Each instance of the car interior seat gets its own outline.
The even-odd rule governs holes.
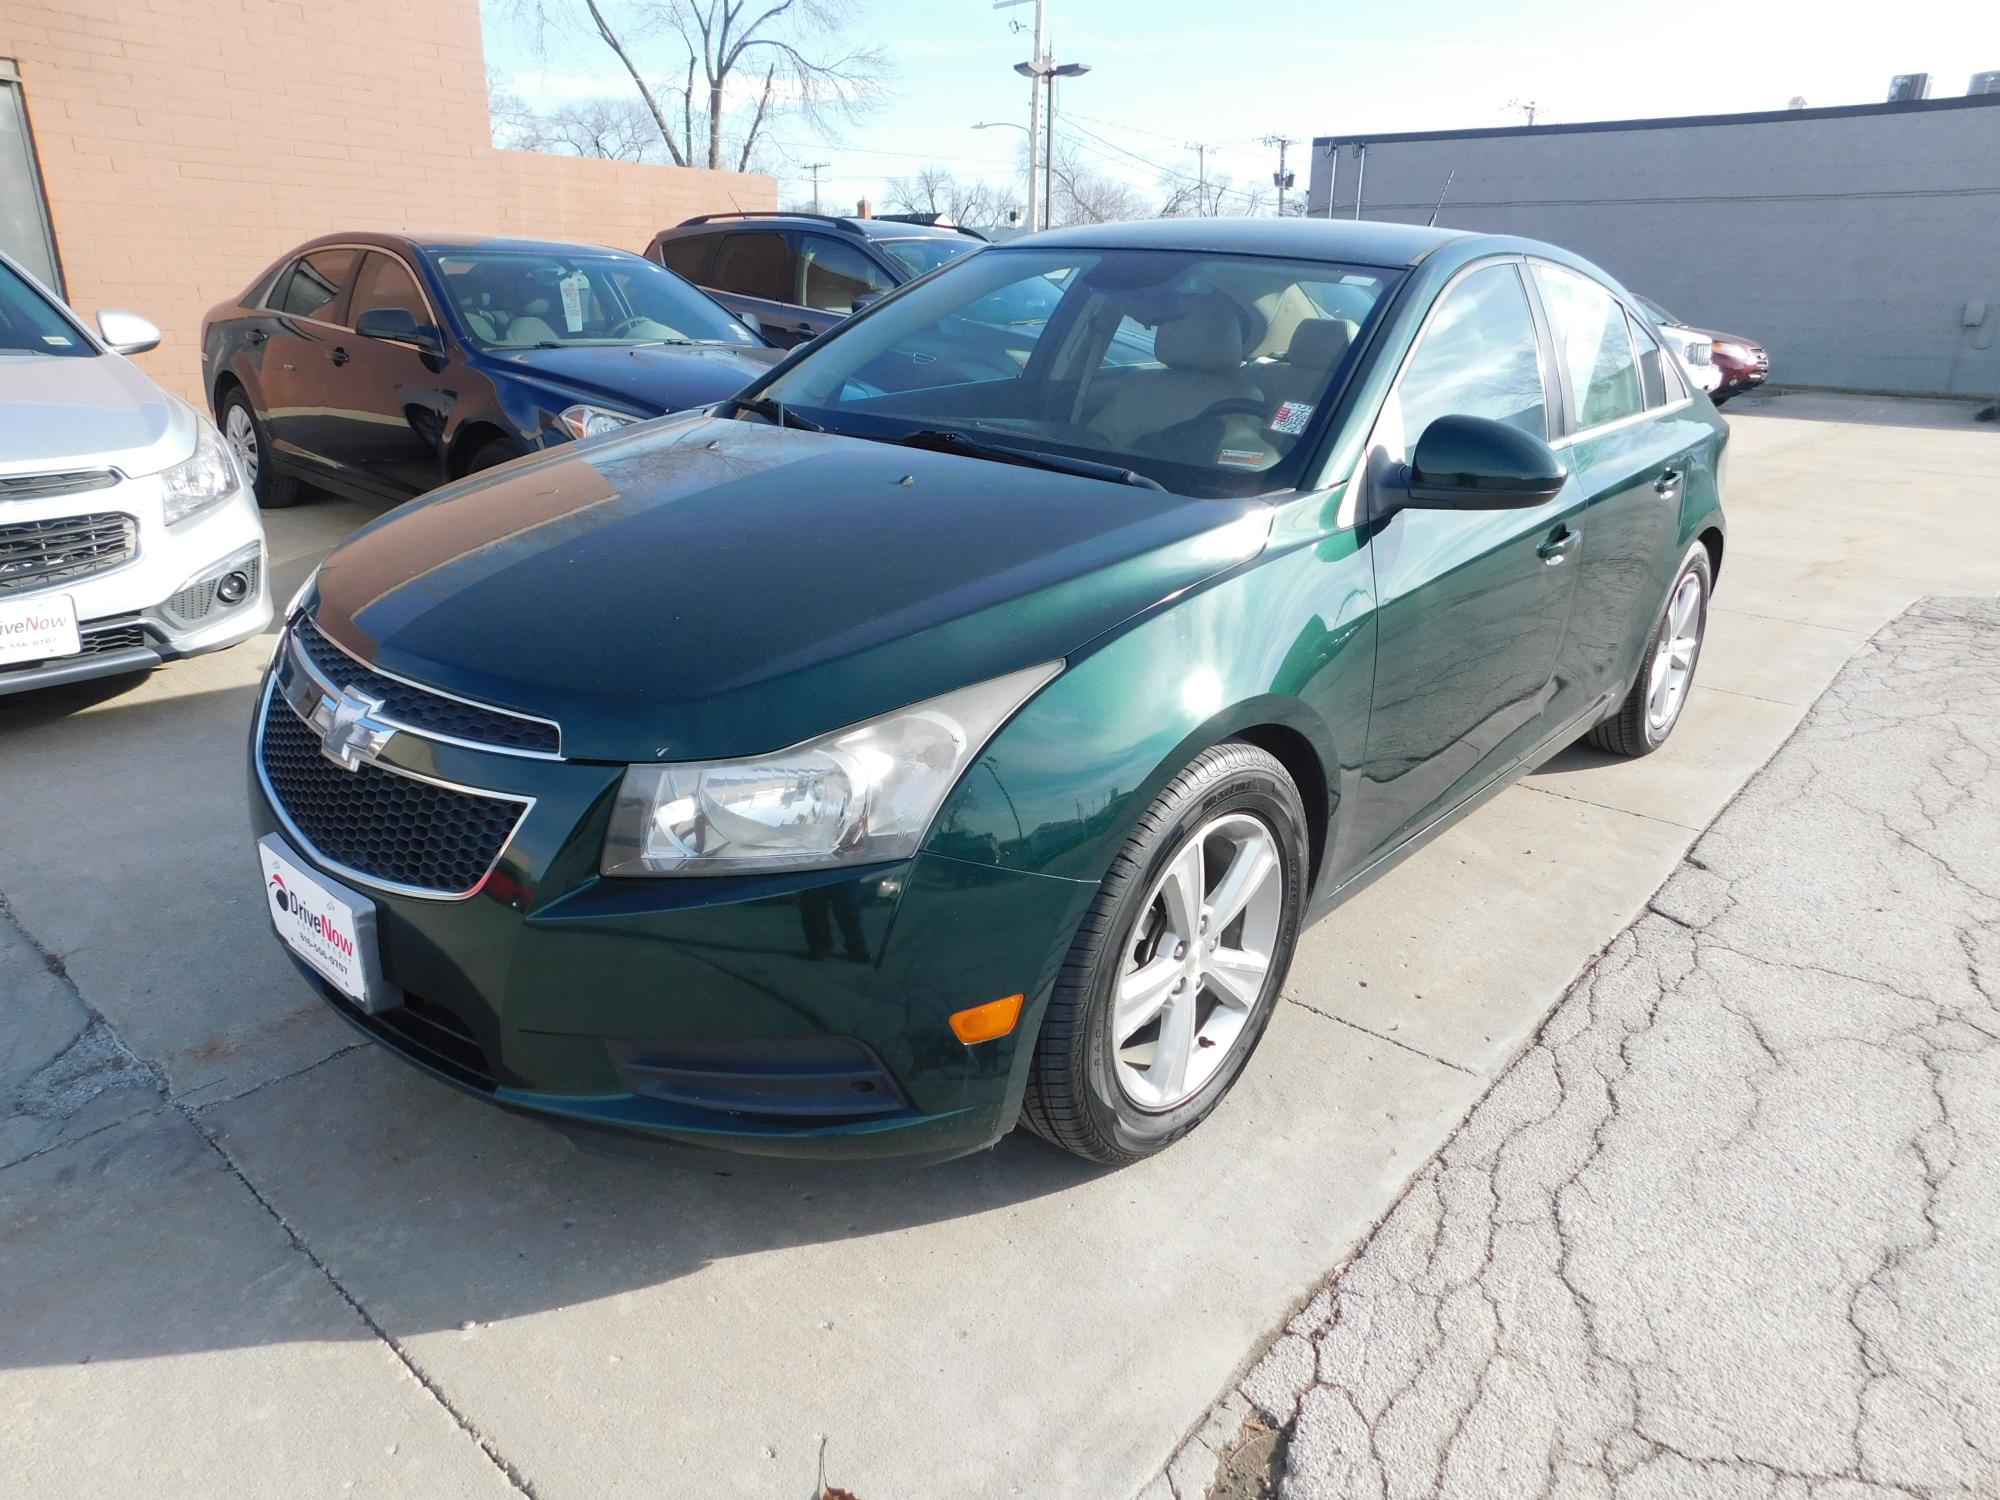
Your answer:
[[[1244,368],[1246,332],[1237,307],[1219,292],[1192,297],[1182,315],[1157,326],[1153,349],[1163,368],[1134,370],[1117,381],[1090,419],[1090,425],[1113,442],[1124,445],[1184,422],[1227,400],[1257,398],[1260,394]]]

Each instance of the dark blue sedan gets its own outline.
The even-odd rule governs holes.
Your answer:
[[[239,298],[210,309],[203,327],[203,381],[219,424],[267,508],[293,503],[302,481],[366,500],[399,500],[537,449],[730,397],[782,354],[695,286],[641,256],[601,247],[522,239],[475,239],[348,232],[309,241],[266,269]]]

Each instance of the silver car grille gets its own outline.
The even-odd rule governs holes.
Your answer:
[[[118,512],[0,524],[0,593],[38,588],[101,573],[124,564],[136,554],[136,525],[133,517]]]

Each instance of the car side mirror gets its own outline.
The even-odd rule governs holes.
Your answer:
[[[1407,472],[1405,505],[1413,508],[1475,510],[1531,508],[1551,500],[1564,488],[1568,475],[1563,461],[1544,440],[1513,425],[1487,418],[1449,414],[1436,419],[1422,432]]]
[[[765,330],[761,318],[754,312],[746,310],[735,314],[738,321],[748,328],[761,339],[765,339]]]
[[[442,332],[433,324],[420,324],[408,309],[391,307],[372,309],[363,313],[356,322],[355,331],[362,337],[410,345],[425,353],[435,354],[443,350]]]
[[[97,310],[96,321],[100,336],[105,344],[114,352],[121,355],[131,355],[150,351],[158,346],[162,337],[160,329],[148,319],[128,311],[106,308]]]

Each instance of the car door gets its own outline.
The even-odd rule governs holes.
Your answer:
[[[296,467],[324,471],[332,468],[335,424],[329,404],[341,372],[331,350],[350,335],[341,322],[360,251],[345,246],[311,251],[280,276],[268,305],[275,316],[260,346],[256,393],[262,404],[261,414],[273,446]]]
[[[755,314],[768,341],[780,347],[790,347],[818,334],[838,319],[827,313],[813,314],[799,304],[798,264],[789,235],[780,230],[743,230],[724,234],[705,284],[731,312]]]
[[[1367,860],[1394,847],[1489,780],[1548,735],[1558,666],[1575,588],[1576,558],[1590,543],[1576,525],[1581,492],[1573,482],[1541,507],[1492,511],[1393,509],[1397,478],[1425,428],[1438,417],[1456,413],[1505,421],[1545,438],[1553,432],[1554,382],[1518,259],[1481,262],[1459,273],[1434,305],[1379,417],[1364,460],[1372,556],[1377,590],[1377,663],[1357,829],[1348,846]]]
[[[447,356],[426,353],[408,344],[364,337],[351,331],[364,312],[385,308],[406,309],[418,324],[443,328],[411,269],[399,256],[379,250],[369,250],[355,275],[344,319],[350,330],[332,341],[328,356],[336,373],[328,383],[328,457],[347,481],[388,497],[403,498],[435,486],[441,478],[442,433],[449,410]]]
[[[1610,702],[1628,688],[1641,634],[1652,628],[1668,552],[1677,538],[1679,492],[1696,429],[1672,421],[1668,403],[1669,379],[1678,409],[1687,399],[1659,344],[1610,290],[1577,270],[1531,259],[1532,277],[1546,315],[1564,395],[1565,457],[1582,498],[1577,524],[1586,537],[1576,569],[1576,598],[1558,672],[1562,684],[1556,711],[1581,714],[1594,701]]]

